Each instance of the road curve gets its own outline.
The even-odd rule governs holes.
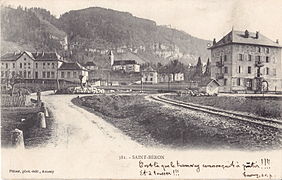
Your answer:
[[[71,101],[74,98],[78,95],[57,95],[43,94],[42,100],[47,103],[48,107],[52,112],[55,118],[55,122],[56,126],[55,133],[56,139],[50,145],[69,147],[78,147],[78,143],[81,148],[86,148],[93,147],[101,149],[107,148],[123,149],[126,144],[126,148],[137,148],[141,146],[122,133],[121,131],[94,114],[89,112],[88,111],[73,104]]]

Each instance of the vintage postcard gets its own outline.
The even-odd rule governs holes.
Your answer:
[[[282,179],[282,35],[282,0],[276,0],[136,0],[1,0],[1,175],[1,179],[254,179]]]

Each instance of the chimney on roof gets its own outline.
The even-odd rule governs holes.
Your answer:
[[[249,31],[247,29],[245,32],[245,38],[248,38],[249,36]]]
[[[259,37],[259,32],[257,30],[256,35],[256,39],[260,38]]]
[[[279,44],[279,39],[276,39],[276,43]]]
[[[214,37],[213,41],[213,45],[217,44],[216,43],[216,39]]]

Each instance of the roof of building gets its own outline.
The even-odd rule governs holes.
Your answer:
[[[1,55],[1,60],[12,61],[14,61],[18,59],[23,55],[25,54],[29,56],[32,59],[37,61],[44,60],[55,60],[53,61],[61,60],[61,57],[55,52],[35,52],[21,51],[23,52],[19,52],[7,53],[2,56]]]
[[[84,65],[84,67],[89,66],[96,66],[96,64],[94,62],[90,61],[86,62]]]
[[[207,86],[212,82],[213,82],[219,86],[220,86],[219,82],[214,79],[207,78],[209,79],[204,79],[197,84],[201,87],[206,86]]]
[[[15,60],[16,60],[22,55],[21,51],[20,53],[16,52],[14,53],[7,53],[1,56],[1,60],[12,60],[10,61]]]
[[[62,58],[55,52],[34,52],[32,53],[31,53],[35,59],[36,60],[59,60]]]
[[[139,64],[145,63],[150,61],[148,60],[147,60],[143,58],[142,58],[138,55],[131,52],[126,52],[124,53],[116,53],[112,54],[114,55],[114,58],[116,61],[121,60],[134,60]]]
[[[83,70],[87,71],[87,69],[77,62],[65,62],[60,66],[59,70]]]
[[[213,49],[213,48],[229,44],[240,44],[259,45],[273,47],[282,47],[277,43],[275,42],[258,32],[254,33],[255,32],[242,31],[238,31],[232,30],[225,36],[220,40],[211,46],[209,49]]]
[[[117,60],[119,61],[114,61],[114,62],[113,66],[118,65],[130,65],[137,64],[135,60]]]

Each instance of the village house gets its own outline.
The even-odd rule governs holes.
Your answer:
[[[88,62],[87,62],[84,64],[83,65],[87,70],[88,68],[88,79],[91,80],[95,80],[93,79],[97,78],[96,76],[96,72],[98,69],[98,67],[94,62],[90,61]]]
[[[112,64],[112,69],[113,71],[124,70],[126,72],[140,72],[140,65],[134,60],[117,60],[119,61],[114,61],[113,66]]]
[[[89,70],[98,70],[98,67],[94,62],[90,61],[88,62],[86,62],[83,66],[87,68]]]
[[[109,56],[112,70],[114,71],[118,71],[123,70],[125,72],[140,72],[140,64],[139,64],[134,60],[115,60],[115,59],[114,55],[112,51],[110,51]]]
[[[211,51],[211,78],[215,79],[221,84],[220,92],[231,92],[248,91],[255,92],[263,90],[276,91],[282,91],[281,52],[281,47],[278,42],[278,40],[274,42],[260,33],[259,32],[253,33],[246,30],[245,32],[237,31],[233,30],[230,32],[219,41],[217,43],[214,38],[213,45],[209,48]],[[266,87],[262,88],[262,82],[266,82]]]
[[[58,70],[59,74],[59,80],[64,80],[72,82],[78,83],[82,81],[82,83],[86,83],[88,80],[88,69],[87,69],[77,62],[64,62],[60,67]],[[82,80],[79,79],[81,78]]]
[[[145,84],[154,84],[158,83],[158,75],[157,71],[153,69],[153,68],[149,66],[150,67],[145,68],[142,72],[142,82]]]
[[[208,79],[206,80],[205,80],[198,82],[198,87],[200,92],[206,93],[210,95],[214,95],[219,93],[219,89],[220,85],[216,80],[212,79]]]
[[[184,81],[184,73],[180,72],[176,73],[159,73],[158,78],[158,82],[162,83],[169,82],[179,82]]]
[[[2,56],[1,57],[1,77],[4,78],[9,78],[15,75],[19,76],[23,79],[56,79],[57,77],[57,72],[58,68],[62,65],[64,59],[55,52],[36,52],[32,53],[27,51],[25,51],[23,52],[8,53]]]

